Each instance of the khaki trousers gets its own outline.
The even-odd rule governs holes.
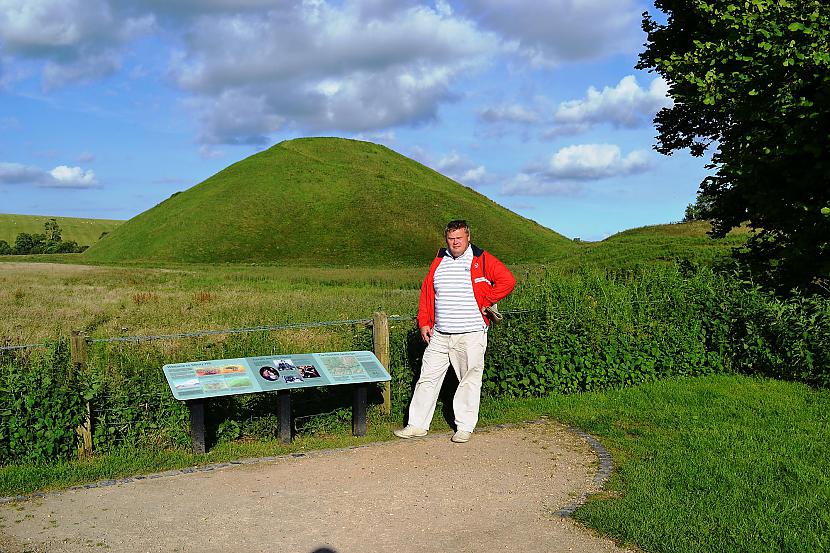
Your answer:
[[[451,363],[460,384],[453,398],[453,407],[456,429],[473,432],[478,420],[485,351],[487,346],[487,332],[483,331],[455,334],[446,334],[435,331],[432,336],[423,356],[420,378],[417,382],[409,409],[408,424],[423,429],[429,429],[443,380]]]

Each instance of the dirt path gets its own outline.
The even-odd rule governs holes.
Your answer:
[[[555,513],[590,488],[598,460],[585,441],[555,424],[541,424],[477,432],[468,444],[452,444],[448,435],[431,435],[427,438],[378,444],[353,449],[311,453],[306,456],[151,479],[106,487],[72,491],[0,507],[0,552],[68,552],[318,552],[490,552],[625,551]]]

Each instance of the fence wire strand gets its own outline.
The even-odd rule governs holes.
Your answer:
[[[268,325],[253,327],[195,331],[171,334],[124,336],[104,338],[86,338],[86,342],[91,344],[96,343],[125,342],[132,343],[150,341],[212,336],[219,335],[288,330],[361,324],[371,326],[374,320],[370,318],[364,319],[355,319],[301,323],[291,323],[280,325]],[[0,346],[0,351],[5,351],[48,347],[48,344],[28,344],[5,346]],[[391,322],[399,322],[412,321],[417,318],[412,315],[391,315],[386,318]],[[531,310],[509,310],[500,312],[504,315],[522,314],[531,312]]]

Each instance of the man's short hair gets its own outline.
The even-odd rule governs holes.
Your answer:
[[[469,236],[470,230],[468,223],[464,220],[452,220],[446,226],[444,234],[445,238],[449,233],[453,231],[463,229]]]

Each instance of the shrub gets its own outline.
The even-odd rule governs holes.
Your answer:
[[[49,344],[43,349],[32,350],[26,359],[19,355],[4,354],[0,359],[0,463],[15,462],[40,463],[72,457],[76,452],[76,429],[83,419],[84,411],[84,390],[71,369],[67,341],[59,340]]]

